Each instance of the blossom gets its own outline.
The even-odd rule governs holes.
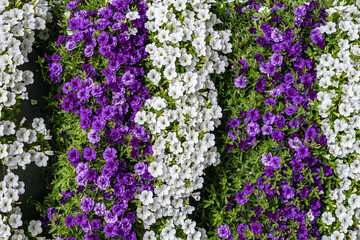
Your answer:
[[[226,225],[222,225],[218,227],[218,233],[219,237],[224,238],[222,239],[227,239],[231,236],[231,232],[228,225],[224,224]]]
[[[261,224],[259,223],[255,223],[251,225],[251,231],[256,235],[261,234],[262,230]]]
[[[239,77],[235,78],[235,86],[239,88],[244,88],[248,85],[245,83],[249,81],[245,78],[247,77],[242,76],[244,77]]]
[[[242,205],[246,203],[247,203],[248,200],[246,196],[244,196],[244,193],[240,191],[239,190],[236,194],[236,197],[235,198],[238,203]]]

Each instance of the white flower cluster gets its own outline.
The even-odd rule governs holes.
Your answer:
[[[13,240],[28,239],[23,230],[19,229],[23,224],[21,211],[19,207],[14,207],[19,199],[19,195],[25,192],[25,186],[24,182],[20,181],[18,176],[10,171],[19,167],[23,168],[33,160],[38,167],[47,166],[48,155],[53,155],[52,151],[45,151],[41,149],[40,145],[34,146],[38,138],[38,134],[43,134],[45,139],[51,139],[50,132],[46,129],[43,118],[34,118],[32,124],[33,129],[29,129],[22,127],[26,119],[25,117],[18,126],[6,117],[14,118],[13,113],[18,99],[28,99],[28,95],[26,85],[33,84],[33,73],[27,70],[23,71],[17,68],[28,61],[28,54],[32,51],[32,47],[35,40],[35,30],[41,30],[38,36],[44,40],[47,36],[45,23],[52,20],[47,1],[43,0],[38,0],[27,3],[24,1],[16,1],[0,0],[0,114],[0,118],[3,119],[0,123],[0,159],[7,172],[4,178],[0,183],[0,239],[9,239]],[[34,237],[42,232],[40,221],[31,220],[28,230]]]
[[[354,5],[350,5],[348,9],[341,6],[342,18],[337,26],[332,21],[319,29],[324,33],[337,35],[340,31],[347,32],[348,39],[340,39],[338,43],[338,50],[336,54],[325,54],[321,55],[319,64],[317,67],[318,73],[319,85],[323,90],[318,93],[318,99],[321,103],[319,105],[319,111],[322,118],[324,118],[322,128],[327,138],[331,154],[335,157],[343,158],[354,152],[360,154],[360,140],[356,140],[356,133],[360,128],[360,117],[359,113],[360,107],[360,77],[359,64],[352,60],[360,57],[360,50],[358,30],[360,30],[360,26],[358,22],[353,21],[351,13],[360,14],[360,12]],[[336,121],[331,122],[329,116],[333,115],[337,117]],[[346,77],[346,81],[343,81],[344,76]],[[354,35],[357,37],[351,40]]]
[[[0,214],[0,239],[9,239],[10,236],[12,240],[24,240],[28,239],[25,234],[23,229],[19,229],[23,224],[22,219],[22,215],[20,207],[13,207],[14,203],[19,200],[19,196],[25,192],[25,186],[24,182],[20,181],[18,176],[11,172],[9,172],[6,176],[5,174],[3,181],[0,181],[0,212],[9,214],[5,215]],[[28,227],[28,231],[34,236],[36,236],[42,232],[41,221],[37,220],[31,220]]]
[[[323,236],[322,240],[345,239],[358,239],[359,232],[355,225],[360,222],[360,195],[356,194],[355,184],[360,181],[360,140],[355,136],[360,129],[360,78],[359,63],[356,62],[360,55],[359,35],[360,27],[360,12],[358,8],[360,3],[358,0],[356,5],[346,5],[342,2],[327,10],[328,14],[340,13],[339,23],[330,22],[319,28],[321,32],[338,39],[337,34],[344,36],[340,38],[331,55],[330,53],[321,55],[319,64],[317,67],[318,72],[319,86],[323,89],[318,93],[319,107],[319,112],[322,118],[322,129],[327,138],[331,158],[339,158],[336,171],[338,179],[341,179],[339,187],[331,191],[329,197],[336,203],[328,205],[327,211],[322,214],[322,221],[332,229],[332,236]],[[334,4],[338,4],[336,0]],[[340,225],[336,224],[340,221]]]
[[[353,192],[353,189],[351,189],[352,183],[360,181],[360,157],[350,164],[342,163],[342,161],[338,159],[338,164],[336,169],[338,176],[341,180],[339,188],[330,191],[330,199],[334,201],[336,207],[335,214],[336,218],[331,214],[333,213],[327,211],[322,214],[322,220],[326,225],[330,226],[338,219],[340,223],[340,228],[333,232],[331,236],[323,236],[322,240],[343,239],[348,239],[357,240],[358,232],[353,230],[348,230],[348,228],[354,226],[354,220],[360,223],[360,196]],[[345,238],[347,233],[349,238]],[[345,196],[349,196],[348,198]]]
[[[44,119],[40,118],[34,118],[32,124],[35,130],[31,129],[21,128],[15,131],[15,123],[7,120],[5,121],[1,121],[0,130],[0,137],[7,136],[16,135],[16,141],[7,144],[5,143],[0,144],[0,160],[10,169],[17,169],[19,165],[25,170],[27,164],[34,162],[39,167],[47,166],[47,162],[49,158],[48,155],[53,155],[52,151],[48,151],[42,152],[40,145],[34,146],[35,149],[31,149],[27,151],[24,151],[24,144],[31,144],[37,141],[37,133],[43,134],[45,139],[51,139],[50,130],[47,130],[44,123]]]
[[[26,86],[33,83],[33,73],[30,71],[23,71],[16,68],[28,61],[27,55],[32,51],[32,47],[35,40],[35,34],[34,30],[41,30],[46,31],[45,24],[46,20],[51,21],[51,16],[47,2],[44,0],[38,0],[34,2],[22,4],[21,8],[13,7],[14,3],[10,4],[9,0],[1,0],[0,3],[0,83],[0,104],[9,107],[15,105],[16,101],[16,95],[21,95],[21,99],[28,99],[28,96]],[[38,35],[45,37],[45,33]]]
[[[147,12],[148,20],[145,27],[152,32],[153,42],[145,47],[155,68],[148,72],[147,77],[157,90],[152,99],[147,100],[142,109],[135,117],[135,122],[148,128],[152,134],[153,142],[153,160],[149,165],[149,171],[161,184],[155,187],[155,192],[143,191],[136,197],[142,201],[142,206],[137,213],[138,218],[142,219],[147,230],[160,218],[168,217],[166,227],[161,230],[160,239],[175,240],[176,226],[180,226],[189,239],[204,239],[206,235],[205,230],[196,228],[196,222],[185,218],[194,211],[194,207],[188,205],[188,200],[191,195],[195,200],[200,200],[200,193],[194,191],[201,189],[204,181],[202,177],[203,171],[208,165],[217,165],[220,161],[220,157],[215,146],[215,136],[211,133],[220,123],[222,112],[217,102],[217,91],[209,75],[213,73],[222,74],[228,64],[226,57],[219,54],[220,50],[224,54],[231,52],[232,46],[229,42],[231,31],[214,31],[213,26],[221,21],[209,11],[211,5],[203,0],[177,0],[161,1],[157,0],[152,3]],[[143,239],[156,239],[154,231],[148,231]]]

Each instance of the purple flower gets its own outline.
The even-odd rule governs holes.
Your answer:
[[[307,128],[306,132],[305,133],[305,137],[306,141],[309,141],[311,139],[315,139],[317,135],[315,128]]]
[[[101,227],[101,220],[99,219],[96,219],[92,220],[90,224],[91,226],[92,231],[96,231],[100,229]]]
[[[87,148],[89,147],[85,148],[83,153],[83,157],[88,161],[94,160],[96,158],[96,154],[94,149],[92,148]]]
[[[51,207],[47,209],[47,217],[51,220],[53,219],[53,215],[55,216],[59,215],[58,214],[57,210],[53,207]]]
[[[147,171],[147,164],[144,162],[140,162],[136,164],[135,163],[134,170],[135,168],[135,173],[139,175],[142,175],[146,173]]]
[[[237,228],[237,232],[240,236],[244,236],[242,235],[246,232],[244,230],[248,229],[250,227],[246,224],[239,224]]]
[[[68,227],[72,228],[75,224],[75,218],[73,216],[69,215],[65,218],[65,225]]]
[[[267,112],[269,113],[264,114],[262,118],[263,122],[266,124],[274,124],[276,118],[274,114],[271,112]]]
[[[275,29],[271,32],[271,39],[275,42],[279,42],[283,41],[283,37],[282,34],[278,33]]]
[[[258,62],[264,61],[263,60],[263,56],[260,54],[256,54],[254,57],[254,59]]]
[[[262,230],[261,224],[259,223],[253,223],[251,226],[251,231],[256,235],[261,234]]]
[[[281,128],[285,127],[286,124],[284,116],[280,115],[277,115],[275,118],[274,124],[279,128]]]
[[[250,136],[255,136],[259,134],[260,132],[259,124],[255,122],[250,122],[247,126],[247,132],[248,132]]]
[[[283,56],[281,54],[273,53],[273,54],[270,58],[271,63],[276,66],[280,66],[283,62]]]
[[[251,108],[248,113],[248,117],[252,120],[250,121],[254,121],[254,122],[258,120],[259,118],[260,120],[260,116],[259,111],[260,110]]]
[[[55,76],[59,76],[61,73],[63,69],[62,70],[62,66],[61,63],[52,63],[50,68],[49,69],[49,70],[51,73],[52,74]]]
[[[330,176],[332,173],[332,168],[330,166],[324,165],[323,166],[323,172],[325,176]]]
[[[272,166],[268,166],[264,171],[264,172],[266,176],[266,177],[270,178],[274,177],[274,168]]]
[[[111,223],[107,224],[104,228],[104,231],[106,235],[107,236],[112,238],[116,236],[117,232],[117,228],[116,227],[113,223]]]
[[[311,199],[310,202],[310,208],[314,210],[320,209],[321,208],[321,204],[320,200],[316,198],[317,199],[313,198],[315,199]]]
[[[251,182],[247,182],[244,188],[244,194],[251,194],[253,193],[253,189],[255,186],[256,185],[249,183]]]
[[[109,35],[105,34],[107,33],[101,32],[103,33],[100,33],[97,39],[98,42],[100,46],[103,46],[107,44],[109,40]]]
[[[306,14],[306,8],[303,4],[302,6],[298,6],[295,10],[295,15],[300,16],[305,16]]]
[[[283,140],[284,136],[284,132],[279,130],[275,130],[271,133],[271,137],[276,141],[280,141]]]
[[[71,162],[74,166],[77,165],[80,159],[79,151],[75,149],[70,149],[70,150],[67,154],[68,157],[70,162]]]
[[[270,31],[271,28],[269,24],[267,23],[262,23],[260,27],[260,28],[264,33]]]
[[[79,31],[75,32],[72,36],[72,41],[77,42],[81,41],[84,37],[84,35],[82,31]]]
[[[286,199],[290,199],[294,197],[295,195],[295,189],[286,185],[282,190],[283,195]]]
[[[300,189],[300,196],[303,200],[304,199],[308,196],[309,192],[309,189],[306,187],[302,187],[304,188]]]
[[[242,205],[246,203],[247,203],[248,200],[246,196],[243,195],[245,194],[241,191],[240,191],[236,193],[235,199],[238,203]]]
[[[224,224],[226,225],[222,225],[218,227],[218,233],[219,237],[224,238],[222,239],[227,239],[231,236],[231,232],[228,225]]]
[[[71,10],[77,7],[77,2],[75,1],[71,1],[66,5],[66,9],[70,11]]]
[[[71,51],[76,48],[77,48],[76,43],[77,42],[72,41],[68,41],[65,46],[65,48],[67,51]]]
[[[102,190],[106,190],[105,189],[110,186],[110,182],[108,177],[102,176],[101,176],[97,179],[97,183],[98,187]]]
[[[249,33],[254,34],[256,34],[256,28],[252,27],[250,27],[249,31],[248,29]]]
[[[265,106],[271,106],[269,105],[274,106],[275,106],[277,102],[276,100],[272,98],[269,98],[265,100]]]
[[[100,141],[100,137],[97,133],[96,130],[92,129],[91,129],[87,136],[90,142],[92,143],[96,143]]]
[[[90,46],[86,46],[84,50],[84,53],[86,57],[91,57],[92,56],[94,52],[94,48],[93,47],[89,45]]]
[[[304,159],[310,156],[309,149],[309,147],[304,145],[300,145],[297,149],[297,154],[296,152],[295,156],[300,159]]]
[[[294,82],[293,75],[292,73],[286,73],[284,76],[284,82],[288,84],[290,84]]]
[[[104,216],[105,214],[106,208],[105,204],[101,203],[96,203],[94,209],[95,214],[99,216]]]
[[[241,120],[237,118],[233,118],[228,122],[227,126],[230,128],[238,128],[236,127],[241,125]]]
[[[266,87],[266,82],[265,78],[261,77],[259,77],[259,79],[255,86],[256,90],[259,91],[265,91]]]
[[[240,77],[235,78],[235,86],[239,88],[245,88],[247,86],[246,82],[248,82],[247,78],[244,76]]]
[[[80,205],[82,210],[88,212],[89,212],[93,209],[94,205],[94,202],[91,197],[86,197],[81,201]]]
[[[103,155],[102,155],[104,159],[108,161],[116,158],[117,156],[117,152],[115,148],[111,147],[107,148],[104,151]]]
[[[128,71],[122,76],[122,81],[125,85],[129,85],[135,80],[135,76]]]

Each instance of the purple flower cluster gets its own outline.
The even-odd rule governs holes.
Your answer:
[[[260,176],[254,182],[248,181],[242,189],[235,194],[236,203],[231,203],[226,206],[228,210],[238,207],[247,209],[254,205],[253,214],[241,215],[238,229],[239,239],[250,239],[249,236],[261,234],[268,239],[287,239],[283,236],[297,235],[297,239],[321,238],[316,226],[310,225],[316,222],[321,212],[321,202],[317,195],[323,198],[324,187],[321,181],[322,176],[328,176],[332,174],[331,167],[322,164],[322,158],[316,155],[318,149],[327,145],[326,137],[321,132],[320,128],[314,120],[302,113],[309,109],[309,103],[315,99],[317,95],[315,86],[316,80],[315,60],[306,51],[310,46],[309,38],[319,48],[323,48],[325,43],[320,33],[311,29],[323,25],[326,15],[319,3],[312,1],[308,4],[296,7],[294,11],[294,28],[283,28],[281,17],[277,15],[277,10],[286,6],[281,3],[272,6],[271,21],[250,27],[249,33],[255,37],[257,48],[262,48],[262,54],[252,52],[255,63],[246,58],[240,60],[234,64],[236,77],[235,82],[235,88],[244,88],[249,86],[250,91],[257,91],[256,100],[250,97],[243,101],[256,103],[242,108],[237,117],[232,118],[228,123],[230,140],[226,147],[228,151],[248,152],[254,152],[263,145],[271,145],[261,157]],[[218,228],[218,235],[224,239],[231,235],[228,225],[223,225]],[[257,80],[252,84],[244,80],[257,75]],[[297,232],[290,232],[289,228],[294,224],[299,225]],[[250,4],[244,9],[259,9],[258,4]],[[260,204],[264,201],[270,203],[270,207],[263,209]],[[308,215],[310,208],[313,218],[309,220]],[[315,15],[315,10],[320,12],[320,16]],[[252,69],[257,69],[256,75]]]
[[[147,168],[149,163],[140,162],[135,165],[135,174],[126,172],[128,164],[123,158],[123,154],[117,151],[129,152],[128,156],[135,160],[145,156],[150,156],[153,152],[150,144],[150,135],[143,126],[135,125],[134,118],[144,102],[151,97],[146,87],[142,85],[144,73],[143,61],[146,57],[145,45],[148,38],[145,27],[147,5],[145,1],[139,1],[113,0],[109,6],[95,11],[75,10],[81,7],[80,1],[72,1],[67,4],[66,8],[71,11],[68,27],[73,33],[71,37],[64,35],[58,37],[57,46],[65,47],[66,53],[59,55],[46,56],[46,60],[51,61],[48,65],[51,80],[55,83],[65,82],[62,87],[62,94],[56,96],[61,109],[79,116],[79,125],[87,134],[88,142],[81,143],[82,149],[71,148],[67,153],[67,157],[72,165],[76,168],[76,188],[72,187],[62,193],[61,204],[73,204],[80,198],[80,206],[74,207],[74,212],[62,219],[67,227],[72,228],[77,225],[85,232],[84,240],[93,240],[116,237],[131,240],[136,239],[136,234],[131,228],[136,219],[135,213],[129,211],[131,202],[137,189],[152,191],[153,187],[152,177]],[[73,70],[70,63],[74,60],[65,57],[70,51],[72,56],[83,59],[75,77],[70,77],[68,71]],[[136,6],[140,18],[129,21],[124,15]],[[48,218],[52,219],[56,215],[52,207],[48,209]],[[131,36],[128,30],[136,28],[137,32]],[[72,239],[72,235],[65,239]],[[65,232],[61,239],[66,237]],[[98,55],[102,59],[100,63]],[[55,224],[59,224],[57,218]]]

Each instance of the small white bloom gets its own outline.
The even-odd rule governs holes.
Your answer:
[[[31,220],[29,224],[29,225],[28,229],[30,233],[34,236],[36,236],[41,233],[42,233],[41,222],[42,221],[36,220]]]

